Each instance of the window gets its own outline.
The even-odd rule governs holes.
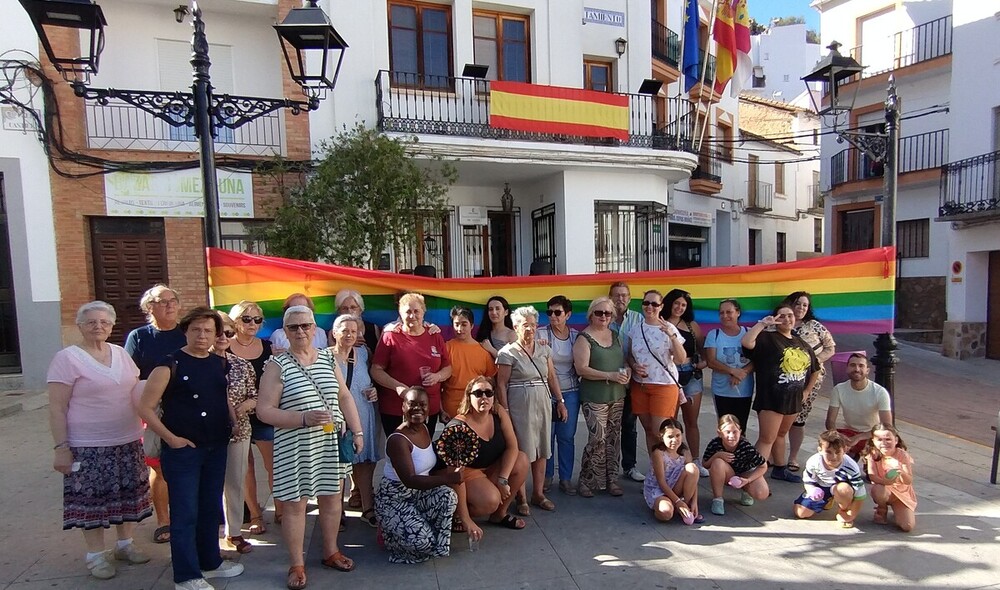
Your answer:
[[[785,170],[783,162],[775,162],[775,194],[785,194]]]
[[[223,249],[251,254],[268,254],[267,243],[256,238],[252,233],[256,230],[260,230],[271,223],[267,221],[221,221],[221,245]]]
[[[704,227],[670,222],[669,227],[669,269],[676,270],[690,268],[698,268],[703,266],[703,255],[704,245],[708,239],[708,229]]]
[[[717,153],[722,160],[726,162],[732,163],[733,159],[733,132],[731,126],[720,121],[717,126],[718,131],[717,136],[719,141],[718,146]]]
[[[555,204],[550,204],[532,211],[532,274],[554,274],[555,270],[556,250],[555,219]],[[548,272],[541,272],[543,264]],[[540,271],[535,272],[536,268]]]
[[[637,272],[655,270],[666,270],[668,266],[668,220],[666,206],[655,203],[621,203],[596,201],[594,206],[595,222],[595,268],[597,272]]]
[[[414,243],[406,244],[401,251],[397,252],[396,265],[400,273],[409,274],[417,274],[428,271],[427,267],[433,267],[436,278],[447,278],[451,276],[450,213],[445,213],[439,217],[419,210],[415,215],[416,219],[415,239]]]
[[[611,72],[611,64],[607,62],[584,60],[584,88],[602,92],[613,92],[613,88]]]
[[[875,243],[875,208],[865,208],[844,211],[840,211],[840,253],[874,248]]]
[[[783,82],[789,82],[790,80],[790,75],[786,74],[784,75],[783,76]]]
[[[787,234],[784,232],[776,232],[776,262],[787,262],[787,253],[786,249],[787,245]]]
[[[922,219],[897,221],[897,236],[898,254],[900,258],[929,258],[929,219]]]
[[[762,230],[750,228],[748,231],[748,264],[753,265],[762,264],[761,255]]]
[[[473,35],[475,63],[489,66],[487,79],[522,82],[530,82],[529,17],[489,12],[473,12]]]
[[[823,249],[823,218],[814,218],[814,226],[813,230],[814,234],[814,253],[822,253]]]
[[[190,93],[192,84],[191,45],[189,41],[158,39],[156,45],[160,89],[166,91],[179,90]],[[212,64],[211,70],[213,89],[216,94],[234,94],[234,86],[232,46],[209,44],[209,51]],[[162,122],[167,129],[165,140],[196,142],[197,138],[193,126],[174,127]],[[234,143],[234,130],[226,127],[219,127],[215,130],[216,136],[215,142],[221,144]],[[179,122],[182,119],[173,119]]]
[[[450,8],[446,6],[406,2],[390,2],[389,9],[390,68],[393,72],[393,82],[400,85],[428,88],[449,88],[451,84],[450,77],[452,73]]]

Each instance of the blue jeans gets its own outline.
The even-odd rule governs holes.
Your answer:
[[[554,457],[558,454],[559,481],[571,481],[573,472],[575,452],[575,437],[580,406],[578,389],[574,389],[562,392],[568,415],[567,422],[554,421],[552,425],[552,440],[551,447],[554,451],[546,463],[545,477],[552,477],[554,472]]]
[[[170,543],[174,582],[179,583],[203,577],[201,572],[216,569],[222,564],[218,538],[228,445],[210,445],[174,449],[163,443],[161,454],[162,471],[168,487],[170,516]]]

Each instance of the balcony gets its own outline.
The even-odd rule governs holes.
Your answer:
[[[694,106],[691,101],[679,97],[660,99],[649,95],[627,94],[629,105],[629,139],[598,138],[506,129],[490,126],[490,80],[460,77],[425,77],[421,75],[381,70],[375,80],[379,130],[386,132],[470,137],[497,140],[530,141],[569,144],[628,147],[689,151],[693,134]]]
[[[718,101],[721,97],[713,91],[714,85],[716,66],[716,56],[706,53],[702,51],[699,57],[698,70],[701,82],[693,87],[690,92],[691,98],[696,101]]]
[[[1000,160],[1000,151],[998,151],[947,164],[941,168],[940,203],[937,221],[967,221],[1000,218],[1000,172],[997,165]]]
[[[711,153],[704,151],[699,155],[698,165],[692,172],[689,182],[689,189],[693,192],[705,195],[715,195],[721,192],[723,186],[721,177],[722,171],[721,161]]]
[[[947,161],[949,136],[948,128],[901,138],[898,155],[899,161],[899,174],[903,174],[939,168]],[[847,183],[882,178],[884,170],[882,162],[875,160],[854,147],[843,150],[831,158],[831,188]]]
[[[952,16],[948,15],[897,33],[868,44],[866,55],[864,45],[855,46],[850,53],[853,58],[867,67],[860,77],[868,78],[952,54]],[[844,82],[849,83],[857,78],[851,78]]]
[[[652,19],[652,57],[665,63],[675,70],[678,69],[680,58],[680,40],[678,35],[667,27],[655,19]]]
[[[93,149],[183,152],[198,152],[199,146],[192,127],[173,127],[166,122],[139,108],[120,101],[112,100],[105,105],[87,102],[86,115],[88,146]],[[215,153],[266,157],[282,155],[283,131],[283,120],[277,111],[265,115],[236,129],[218,128],[215,143]]]
[[[813,214],[823,214],[825,205],[825,201],[820,184],[811,184],[807,186],[807,200],[808,204],[807,211]]]
[[[773,196],[773,184],[760,181],[751,181],[747,180],[747,199],[745,209],[749,212],[757,213],[768,212],[772,210]]]

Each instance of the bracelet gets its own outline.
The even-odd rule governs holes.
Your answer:
[[[53,447],[53,450],[65,449],[69,449],[71,445],[67,442],[69,441],[64,441],[57,444]]]
[[[563,399],[558,399],[557,402],[557,404],[561,404],[565,405],[565,400]]]
[[[360,436],[364,436],[364,432],[363,431],[359,431],[352,434],[356,437]]]
[[[301,415],[302,417],[301,423],[301,427],[306,427],[306,413],[304,410]]]

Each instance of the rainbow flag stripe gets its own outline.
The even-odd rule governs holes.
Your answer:
[[[743,309],[741,323],[750,324],[771,312],[772,307],[794,290],[810,291],[816,316],[834,333],[873,333],[892,332],[894,319],[895,249],[881,248],[779,264],[636,273],[508,277],[464,279],[437,279],[212,249],[208,249],[210,294],[213,307],[226,310],[243,299],[259,302],[267,318],[261,336],[280,326],[282,301],[291,293],[302,292],[314,298],[318,325],[329,329],[336,314],[334,300],[337,291],[346,288],[358,291],[365,298],[365,318],[380,324],[396,319],[395,294],[405,291],[424,293],[428,307],[427,320],[448,328],[450,308],[455,305],[471,306],[479,322],[486,300],[493,295],[502,295],[515,307],[532,304],[542,313],[547,299],[559,293],[571,299],[575,311],[571,324],[585,323],[585,311],[592,299],[607,294],[610,283],[621,280],[628,281],[633,297],[631,308],[638,310],[644,290],[657,289],[664,293],[675,286],[691,292],[697,321],[706,329],[718,325],[717,308],[720,299],[737,298]],[[548,320],[543,312],[540,319],[543,324]]]

